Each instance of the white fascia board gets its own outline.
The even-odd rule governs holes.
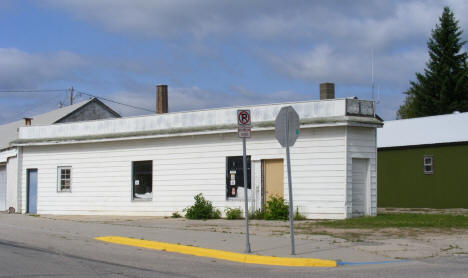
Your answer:
[[[11,148],[9,149],[8,149],[0,151],[0,163],[4,163],[7,162],[8,158],[13,157],[15,157],[17,154],[17,148]]]
[[[206,131],[198,132],[194,132],[171,134],[154,135],[142,136],[122,137],[114,138],[92,139],[86,140],[75,140],[71,139],[32,142],[18,143],[14,146],[37,146],[54,145],[77,144],[89,143],[110,142],[119,141],[140,140],[147,139],[168,138],[179,137],[196,136],[205,135],[222,134],[237,133],[237,129],[223,129],[225,130]],[[342,122],[338,123],[318,124],[309,124],[301,125],[300,129],[313,128],[328,127],[343,126],[352,125],[351,123]],[[276,128],[272,127],[264,127],[260,128],[252,128],[253,137],[255,132],[266,131],[272,131]]]

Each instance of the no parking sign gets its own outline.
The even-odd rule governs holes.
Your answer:
[[[250,138],[251,136],[251,115],[250,110],[237,110],[238,131],[238,136],[241,138]]]

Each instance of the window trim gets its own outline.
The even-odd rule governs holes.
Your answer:
[[[152,202],[154,198],[154,160],[132,160],[131,163],[131,181],[130,179],[131,187],[131,200],[134,202]],[[147,161],[151,161],[151,192],[152,194],[151,198],[136,198],[135,195],[135,163],[138,162],[149,162]]]
[[[424,155],[423,158],[423,171],[425,175],[433,175],[434,173],[434,159],[433,155]],[[426,170],[426,166],[430,166],[431,168],[431,170],[429,171]],[[427,159],[430,158],[430,163],[426,163],[426,159]]]
[[[225,186],[226,194],[226,201],[233,200],[235,201],[243,198],[243,196],[240,196],[237,192],[239,187],[242,187],[244,191],[245,188],[243,184],[243,180],[243,175],[239,177],[239,181],[243,185],[236,184],[234,185],[230,184],[231,178],[231,174],[229,168],[229,159],[238,159],[242,160],[244,156],[233,155],[235,156],[226,156],[225,168],[226,174],[226,182]],[[252,190],[253,183],[252,180],[252,158],[251,154],[246,156],[247,162],[247,173],[248,171],[247,178],[247,190]],[[233,188],[231,187],[235,187],[236,196],[230,196],[232,195],[230,191]],[[234,175],[237,176],[237,173]],[[250,189],[249,187],[250,184]]]
[[[66,192],[72,193],[72,166],[57,166],[57,192],[61,193]],[[62,189],[62,185],[61,184],[62,180],[61,176],[62,172],[61,171],[63,170],[68,170],[70,171],[69,184],[69,189]]]

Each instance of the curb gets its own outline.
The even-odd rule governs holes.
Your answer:
[[[218,259],[249,264],[256,264],[280,266],[313,267],[337,267],[337,262],[333,260],[328,260],[312,258],[297,258],[281,257],[265,256],[249,254],[245,254],[219,250],[168,243],[130,238],[117,236],[106,236],[102,237],[96,237],[95,240],[111,243],[144,248],[156,250],[183,254]]]

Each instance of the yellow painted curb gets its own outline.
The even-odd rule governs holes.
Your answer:
[[[145,240],[116,236],[106,236],[104,237],[96,237],[95,240],[124,245],[139,247],[156,250],[178,253],[197,256],[219,259],[236,262],[252,264],[257,264],[283,266],[330,267],[336,267],[337,265],[336,261],[311,258],[296,258],[280,257],[264,256],[248,254],[244,254],[212,249],[197,247],[174,244],[169,243]]]

